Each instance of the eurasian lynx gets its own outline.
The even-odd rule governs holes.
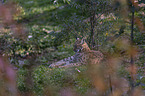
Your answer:
[[[83,64],[96,64],[100,63],[100,62],[103,58],[103,54],[99,51],[90,50],[90,49],[87,44],[83,39],[77,39],[77,40],[74,45],[74,50],[76,53],[76,54],[70,57],[66,58],[63,60],[61,60],[57,62],[50,65],[50,67],[60,67],[58,68],[63,67],[68,67],[79,66]]]
[[[74,57],[74,60],[77,62],[79,62],[83,64],[96,64],[101,63],[99,62],[103,59],[103,55],[100,51],[90,50],[91,49],[87,46],[89,45],[83,40],[85,39],[80,39],[78,38],[75,43],[74,46],[74,50],[76,53]]]

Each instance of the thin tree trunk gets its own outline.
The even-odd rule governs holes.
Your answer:
[[[131,24],[131,36],[130,34],[131,38],[131,47],[133,47],[133,43],[134,35],[133,37],[134,25],[134,10],[135,12],[134,7],[132,4],[132,11],[131,9],[132,13]],[[134,88],[134,75],[131,71],[131,90],[135,89]],[[134,58],[132,57],[134,57],[132,53],[131,55],[130,60],[131,67],[134,67]]]
[[[97,52],[99,49],[99,38],[98,37],[99,35],[97,30],[97,36],[96,34],[97,42],[96,44],[97,48]]]
[[[90,16],[91,29],[90,39],[89,43],[91,44],[89,44],[91,49],[92,48],[95,46],[94,35],[95,32],[94,31],[96,19],[95,21],[95,10],[92,8],[96,6],[94,5],[93,3],[91,7],[92,7],[91,18]]]
[[[109,84],[111,95],[113,93],[112,82],[112,80],[110,79],[112,79],[110,74],[109,76]]]

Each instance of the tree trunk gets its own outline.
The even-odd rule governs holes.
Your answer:
[[[134,25],[134,12],[135,10],[133,4],[132,5],[131,12],[132,12],[131,25],[131,32],[130,36],[131,38],[131,49],[133,47],[133,43],[134,35],[133,37]],[[131,88],[133,91],[134,87],[134,75],[131,71]],[[134,67],[134,60],[133,56],[134,58],[133,54],[131,54],[130,59],[131,68],[132,67]]]
[[[96,21],[95,18],[95,10],[92,8],[95,7],[94,4],[90,7],[92,7],[91,16],[90,18],[91,30],[90,36],[89,47],[92,48],[95,46],[94,33],[96,32],[94,30]]]

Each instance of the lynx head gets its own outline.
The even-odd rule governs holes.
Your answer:
[[[81,52],[90,50],[90,48],[89,48],[87,43],[86,43],[84,39],[80,39],[78,37],[74,45],[74,51],[77,52]]]

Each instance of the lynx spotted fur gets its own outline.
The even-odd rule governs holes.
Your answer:
[[[96,64],[101,63],[99,62],[103,59],[103,55],[100,51],[90,50],[90,48],[89,48],[87,43],[82,39],[80,39],[78,38],[75,43],[74,46],[74,50],[76,53],[74,56],[74,61],[79,62],[83,64]]]

